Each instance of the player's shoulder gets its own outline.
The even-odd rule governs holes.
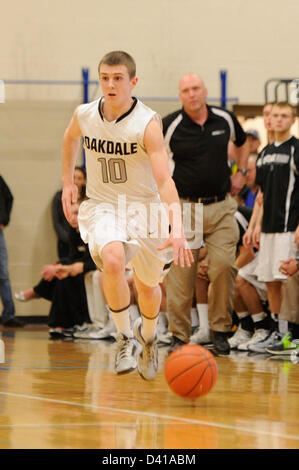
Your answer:
[[[98,109],[99,103],[99,99],[98,99],[91,102],[85,103],[78,105],[75,111],[75,113],[79,116],[84,115],[86,112],[87,114],[91,111],[95,109]]]

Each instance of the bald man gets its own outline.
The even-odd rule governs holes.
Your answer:
[[[233,294],[236,271],[234,264],[239,232],[234,216],[237,204],[230,194],[237,195],[245,183],[246,168],[249,149],[245,133],[234,115],[225,109],[207,105],[208,91],[201,77],[196,74],[189,74],[182,77],[179,83],[179,95],[182,105],[181,109],[163,118],[163,131],[173,173],[173,177],[182,203],[191,203],[193,218],[195,203],[201,203],[203,210],[203,239],[208,251],[209,265],[208,275],[211,285],[208,307],[199,312],[199,328],[190,339],[191,329],[190,311],[192,306],[199,248],[193,249],[195,264],[188,270],[173,265],[166,279],[169,325],[173,338],[170,352],[181,344],[186,343],[206,344],[212,342],[216,354],[229,354],[230,349],[227,337],[231,329],[231,301]],[[227,146],[230,141],[234,144],[238,170],[232,177],[228,164]]]

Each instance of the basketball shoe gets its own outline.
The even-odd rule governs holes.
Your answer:
[[[238,350],[247,351],[248,351],[250,346],[259,343],[263,341],[270,336],[270,331],[265,329],[260,328],[256,330],[251,338],[245,342],[238,345],[237,348]]]
[[[249,331],[245,330],[239,325],[233,336],[228,339],[228,343],[229,343],[231,349],[235,349],[241,344],[246,342],[250,340],[253,335],[253,333]]]
[[[299,342],[298,338],[296,341],[296,339],[292,341],[292,338],[290,333],[286,333],[280,341],[277,341],[277,343],[270,346],[266,347],[266,351],[271,354],[278,355],[291,355],[293,351],[299,351]]]
[[[271,347],[281,340],[282,336],[280,333],[274,330],[274,331],[270,332],[272,333],[262,341],[254,344],[250,344],[247,349],[252,352],[263,353],[265,353],[267,347]]]
[[[195,330],[194,334],[191,335],[190,340],[190,344],[196,344],[203,345],[208,344],[212,342],[209,330],[205,331],[205,330],[199,327]]]
[[[123,334],[119,333],[116,337],[117,345],[115,359],[115,372],[118,374],[123,374],[128,373],[135,370],[137,366],[137,355],[138,351],[137,347],[137,343],[134,338],[128,338]]]
[[[137,340],[142,347],[142,351],[138,354],[137,363],[137,368],[140,375],[143,379],[148,380],[153,380],[157,374],[158,368],[158,354],[157,337],[155,337],[150,343],[146,343],[141,334],[142,317],[135,320],[133,331],[134,331],[134,335]]]

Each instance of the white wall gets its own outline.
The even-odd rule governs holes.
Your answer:
[[[252,0],[248,3],[241,0],[150,0],[115,0],[110,2],[101,0],[28,0],[12,0],[8,2],[1,0],[0,57],[0,79],[31,79],[80,80],[82,66],[90,67],[91,79],[97,79],[97,62],[106,52],[116,49],[126,50],[136,58],[140,83],[136,91],[137,96],[176,96],[178,80],[182,74],[191,71],[199,72],[206,81],[211,96],[220,96],[219,69],[228,69],[228,94],[232,97],[238,97],[241,103],[263,103],[264,98],[263,89],[265,81],[272,77],[299,77],[298,50],[298,32],[299,0]],[[80,87],[7,85],[7,99],[81,99]]]

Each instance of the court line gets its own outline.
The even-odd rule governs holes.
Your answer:
[[[238,432],[238,431],[255,435],[263,435],[267,436],[293,440],[299,440],[299,435],[292,436],[294,435],[283,434],[269,431],[260,430],[256,430],[240,426],[237,426],[213,422],[205,422],[207,421],[172,416],[150,412],[139,411],[108,407],[85,403],[81,403],[35,396],[21,394],[9,392],[0,392],[0,395],[10,396],[13,397],[33,400],[54,403],[64,405],[96,409],[114,413],[120,413],[130,415],[134,415],[155,418],[162,420],[176,421],[182,424],[192,424],[220,428],[232,431]]]

